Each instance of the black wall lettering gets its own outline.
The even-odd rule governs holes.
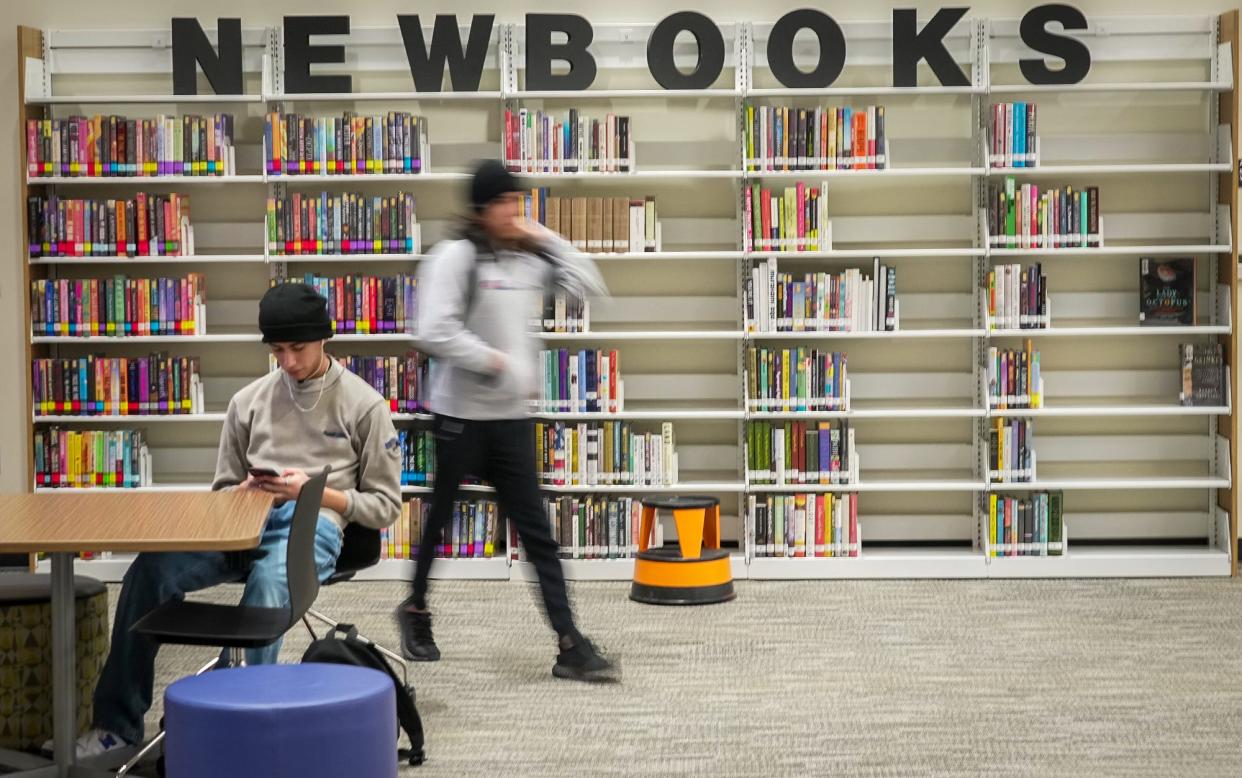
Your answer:
[[[201,66],[204,74],[217,95],[237,95],[243,93],[241,18],[222,18],[217,20],[218,48],[213,48],[197,18],[176,17],[172,19],[173,94],[182,95],[197,95],[197,66]]]
[[[310,35],[340,35],[349,33],[350,24],[348,15],[330,16],[284,16],[285,61],[284,88],[285,93],[346,93],[352,91],[352,81],[350,75],[310,75],[311,63],[343,63],[345,59],[343,45],[311,46],[309,41]]]
[[[593,39],[593,28],[585,18],[571,14],[526,14],[526,76],[525,89],[533,91],[563,91],[588,89],[594,80],[597,72],[596,62],[587,49]],[[553,60],[567,61],[571,69],[567,74],[556,75],[551,72]],[[567,42],[553,45],[551,38],[555,30],[567,34]]]
[[[833,18],[815,9],[802,9],[788,12],[776,22],[769,36],[767,46],[767,58],[769,67],[778,81],[787,88],[825,88],[831,85],[843,70],[846,54],[846,44],[842,30]],[[794,62],[793,50],[796,34],[803,29],[810,29],[818,37],[820,57],[817,66],[810,72],[801,71]]]
[[[467,43],[464,50],[458,28],[456,15],[437,15],[433,26],[430,52],[426,44],[418,15],[397,15],[412,77],[417,92],[441,91],[446,64],[453,91],[478,91],[495,17],[491,14],[477,14],[472,16]]]
[[[970,86],[970,80],[954,60],[944,45],[943,39],[957,22],[967,13],[968,7],[940,8],[922,30],[918,30],[916,9],[893,9],[893,85],[901,87],[913,87],[917,85],[917,65],[920,60],[926,60],[939,82],[945,86]]]
[[[648,40],[647,51],[648,68],[655,80],[666,89],[702,89],[710,87],[720,75],[723,69],[725,53],[723,35],[711,19],[699,12],[685,11],[672,14],[661,21],[653,30]],[[683,73],[676,67],[674,59],[674,47],[677,36],[683,31],[691,33],[695,39],[698,50],[698,60],[692,73]]]
[[[1087,28],[1086,18],[1078,9],[1062,4],[1045,4],[1032,9],[1025,14],[1020,23],[1020,36],[1023,42],[1033,50],[1064,60],[1064,67],[1058,70],[1051,70],[1042,58],[1021,59],[1018,64],[1023,75],[1031,84],[1074,84],[1082,81],[1090,71],[1091,59],[1090,51],[1083,42],[1070,37],[1056,34],[1046,29],[1050,22],[1059,22],[1065,30],[1082,30]]]

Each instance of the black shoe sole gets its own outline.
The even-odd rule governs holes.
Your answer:
[[[591,683],[618,683],[620,679],[620,671],[616,666],[595,670],[584,670],[559,664],[554,664],[552,672],[553,676],[561,679],[576,680]]]
[[[433,655],[413,655],[407,651],[403,650],[402,654],[407,661],[424,662],[430,662],[439,661],[441,657],[440,653],[438,651]]]

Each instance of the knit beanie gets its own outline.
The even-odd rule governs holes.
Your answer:
[[[521,191],[522,187],[517,177],[509,171],[498,161],[489,159],[481,162],[476,166],[471,184],[470,198],[472,206],[476,212],[480,211],[504,193]]]
[[[279,284],[269,289],[259,303],[259,326],[264,343],[281,342],[309,342],[331,338],[333,334],[331,322],[326,308],[327,302],[315,289],[304,283],[293,282]]]

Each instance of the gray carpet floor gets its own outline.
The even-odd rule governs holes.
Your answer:
[[[412,666],[427,735],[428,763],[402,776],[768,775],[965,776],[1227,776],[1242,775],[1242,581],[1106,580],[1090,581],[739,582],[736,602],[693,609],[658,608],[631,603],[624,583],[578,583],[571,589],[582,629],[624,666],[622,683],[596,687],[552,678],[553,642],[529,585],[511,583],[438,582],[431,597],[442,662]],[[398,640],[390,612],[405,588],[393,583],[352,583],[324,589],[318,606],[393,647]],[[211,651],[179,648],[160,654],[157,688],[196,669]],[[308,641],[303,630],[287,638],[282,660],[295,661]],[[223,587],[207,598],[234,602],[238,591]]]

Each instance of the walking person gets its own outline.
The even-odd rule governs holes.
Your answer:
[[[513,523],[537,574],[543,603],[559,648],[553,670],[555,677],[594,681],[615,679],[615,669],[576,628],[557,551],[542,505],[536,472],[533,424],[528,417],[529,401],[537,392],[539,342],[528,330],[528,321],[541,307],[546,289],[557,289],[575,297],[607,292],[595,265],[556,234],[524,217],[520,182],[498,162],[488,160],[477,165],[470,187],[470,213],[463,223],[459,239],[438,244],[421,268],[419,279],[419,337],[423,349],[433,357],[429,405],[434,415],[436,470],[430,513],[420,541],[412,595],[396,609],[404,654],[412,660],[435,661],[441,657],[433,637],[427,601],[428,576],[442,532],[449,523],[460,480],[471,474],[493,484],[501,511]]]

